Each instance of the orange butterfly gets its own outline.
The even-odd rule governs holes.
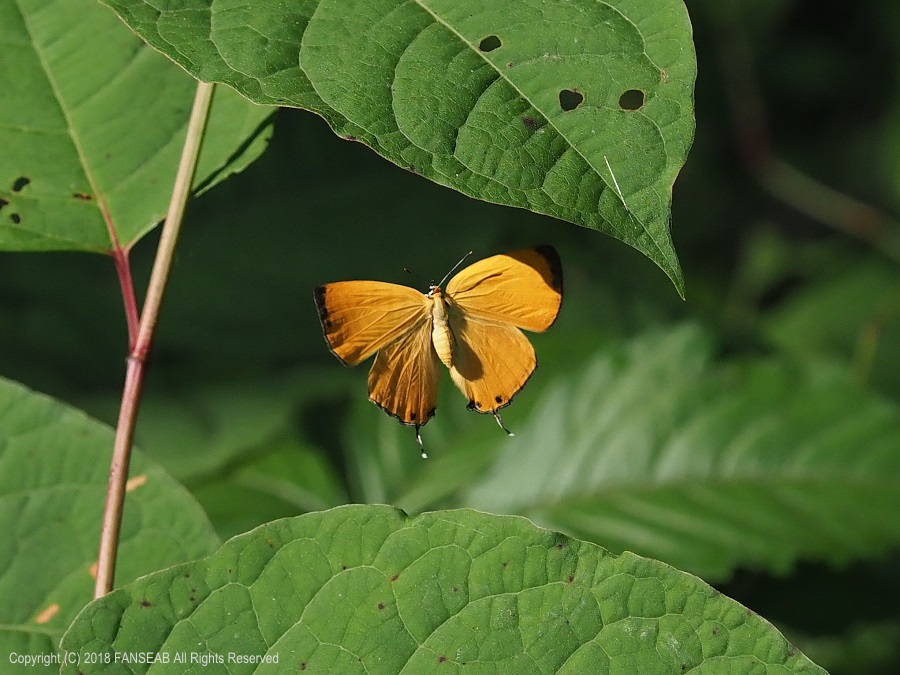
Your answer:
[[[370,400],[404,424],[415,426],[417,441],[422,444],[419,430],[435,414],[439,379],[438,360],[447,366],[454,382],[469,399],[468,409],[492,414],[506,431],[497,410],[506,406],[525,384],[537,365],[534,349],[519,328],[542,333],[555,322],[562,302],[563,283],[561,263],[556,250],[549,246],[540,246],[482,259],[464,269],[451,279],[444,294],[440,284],[431,286],[427,294],[405,286],[375,281],[348,281],[326,284],[315,289],[315,300],[326,339],[332,352],[346,365],[356,365],[377,352],[368,380]]]

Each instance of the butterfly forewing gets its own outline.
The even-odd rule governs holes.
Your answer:
[[[507,405],[529,379],[537,364],[534,350],[530,342],[519,329],[512,325],[486,321],[454,311],[450,311],[450,324],[455,340],[453,364],[450,370],[453,380],[468,398],[470,408],[480,412],[492,413]]]
[[[447,295],[453,305],[465,314],[491,321],[511,324],[530,331],[541,332],[549,328],[557,317],[562,299],[562,272],[559,256],[551,246],[540,246],[490,257],[472,264],[457,274],[447,285]]]
[[[422,426],[434,415],[437,402],[439,375],[438,358],[432,345],[432,322],[430,316],[416,328],[394,342],[383,347],[378,353],[369,375],[369,398],[388,413],[396,417],[404,424]]]
[[[356,365],[384,347],[404,336],[429,318],[428,302],[424,294],[409,287],[377,281],[347,281],[327,284],[316,289],[315,298],[324,333],[331,349],[347,365]]]
[[[331,283],[316,289],[315,297],[325,336],[333,352],[346,364],[355,365],[378,352],[368,378],[370,399],[404,424],[422,426],[435,414],[440,370],[432,332],[441,338],[441,357],[450,368],[452,378],[469,400],[469,408],[490,414],[509,404],[531,375],[537,364],[533,346],[520,330],[545,331],[557,318],[562,299],[562,273],[559,258],[554,248],[543,246],[491,257],[472,264],[450,280],[445,295],[434,289],[427,296],[409,287],[374,281],[356,281]]]

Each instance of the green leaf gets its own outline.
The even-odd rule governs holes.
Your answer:
[[[249,459],[213,478],[191,485],[191,491],[205,509],[218,533],[224,538],[244,532],[270,520],[324,509],[346,503],[347,497],[334,468],[328,463],[322,450],[294,439],[286,439],[268,445]]]
[[[127,248],[157,224],[165,213],[178,164],[197,81],[142,42],[109,11],[93,0],[17,0],[0,5],[0,36],[4,45],[4,60],[16,65],[0,69],[0,148],[0,250],[71,250],[109,252],[118,244]],[[272,129],[266,121],[272,109],[254,105],[226,88],[216,92],[194,186],[205,188],[243,168],[262,152]]]
[[[895,673],[900,669],[900,622],[891,622],[864,624],[857,626],[846,634],[813,637],[798,635],[797,642],[804,647],[805,652],[812,655],[818,663],[824,664],[833,675],[864,673],[868,674]]]
[[[833,272],[805,286],[765,317],[764,330],[769,339],[783,350],[800,355],[815,355],[840,359],[848,365],[848,369],[861,381],[870,381],[879,390],[900,400],[900,382],[896,375],[900,370],[900,275],[894,267],[869,259],[857,263],[837,274]]]
[[[423,460],[412,428],[398,424],[397,420],[386,415],[367,399],[366,375],[362,372],[350,394],[354,401],[342,440],[347,452],[349,475],[354,501],[365,503],[389,503],[412,513],[448,505],[447,500],[474,481],[490,466],[506,436],[490,418],[474,414],[465,407],[466,401],[446,376],[440,390],[439,413],[420,431],[428,459]]]
[[[265,381],[236,377],[229,381],[194,387],[158,387],[143,398],[136,443],[177,479],[190,485],[196,481],[235,467],[282,442],[301,406],[319,397],[345,392],[344,375],[351,371],[307,367],[265,377]],[[108,395],[85,400],[85,409],[101,419],[115,420],[119,407],[119,399]]]
[[[389,503],[411,513],[460,506],[460,495],[479,483],[497,460],[497,455],[515,441],[503,432],[492,418],[466,409],[466,400],[447,375],[442,376],[436,417],[420,430],[428,460],[421,459],[413,431],[377,409],[367,398],[366,372],[356,369],[356,382],[347,390],[354,403],[342,440],[347,453],[352,501],[364,503]],[[599,345],[608,342],[618,344],[623,336],[611,337],[600,332],[595,321],[610,320],[602,329],[607,330],[615,323],[614,313],[608,312],[602,296],[610,290],[593,282],[589,294],[586,289],[578,290],[574,300],[586,302],[584,308],[574,308],[567,300],[561,317],[548,333],[528,335],[539,356],[539,368],[510,406],[502,410],[504,425],[518,435],[529,427],[532,412],[557,378],[571,373],[573,364],[582,364],[595,355]],[[585,271],[573,265],[567,268],[578,279]],[[628,310],[634,311],[641,303],[635,302]]]
[[[474,0],[309,0],[285,5],[256,0],[228,7],[208,0],[178,0],[160,5],[142,0],[106,0],[138,34],[202,80],[225,82],[257,102],[301,107],[321,114],[339,135],[362,141],[396,164],[479,199],[530,209],[603,231],[637,248],[656,262],[683,293],[683,279],[671,241],[669,222],[672,184],[685,159],[693,138],[693,85],[696,69],[688,15],[681,0],[618,0],[610,2],[548,0],[485,2]]]
[[[158,391],[144,403],[136,436],[140,445],[178,479],[186,481],[215,472],[254,448],[263,445],[284,430],[296,406],[296,395],[292,396],[289,380],[271,378],[265,383],[246,379],[188,389]]]
[[[202,505],[217,532],[225,539],[274,519],[332,507],[347,502],[344,488],[323,449],[301,439],[297,423],[304,407],[328,395],[344,396],[346,387],[341,376],[352,372],[339,366],[337,371],[308,367],[268,376],[265,382],[244,378],[196,387],[156,388],[152,394],[144,397],[136,439],[145,452],[185,485]],[[119,404],[113,396],[102,396],[88,401],[85,408],[104,419],[115,419]]]
[[[421,673],[465,670],[480,673],[671,673],[686,672],[823,673],[764,620],[695,578],[661,563],[628,553],[615,557],[599,547],[538,528],[526,520],[467,511],[436,512],[410,517],[387,506],[347,506],[268,524],[231,540],[210,558],[151,574],[87,606],[62,639],[66,649],[115,657],[130,653],[151,652],[170,661],[153,666],[153,673],[201,672],[173,659],[182,652],[221,655],[224,662],[202,672],[232,673],[332,672],[337,673]],[[80,664],[62,668],[62,673],[146,672],[148,666]],[[252,658],[265,655],[278,664],[228,663],[229,653]]]
[[[562,380],[545,392],[530,422],[518,431],[490,471],[463,500],[463,504],[492,511],[523,514],[542,524],[603,544],[613,550],[633,550],[713,579],[726,578],[738,564],[783,573],[803,557],[835,563],[882,553],[900,543],[900,522],[895,515],[900,496],[900,415],[895,407],[868,395],[822,364],[810,369],[778,359],[715,369],[710,363],[709,340],[695,328],[686,327],[637,340],[626,348],[597,356],[577,377]]]
[[[35,672],[26,666],[11,669],[9,654],[53,654],[64,629],[93,596],[94,581],[90,568],[96,560],[113,440],[112,430],[77,411],[7,380],[0,379],[0,530],[5,538],[0,550],[0,656],[3,672]],[[220,544],[203,512],[186,491],[158,466],[149,462],[137,451],[133,457],[130,487],[122,526],[116,582],[124,583],[155,570],[204,556]]]
[[[353,278],[379,279],[427,289],[429,279],[442,277],[468,249],[481,257],[544,241],[551,223],[546,217],[482,202],[423,180],[383,160],[360,144],[339,141],[318,117],[287,107],[278,111],[274,141],[264,155],[247,170],[191,202],[189,222],[179,239],[179,257],[166,292],[165,315],[158,327],[152,378],[148,382],[147,397],[162,389],[168,398],[176,387],[194,388],[213,373],[225,378],[222,363],[240,364],[241,381],[277,378],[298,362],[318,361],[327,369],[316,380],[322,384],[362,369],[344,371],[327,350],[311,297],[313,288],[321,283]],[[107,257],[56,254],[27,256],[7,255],[0,265],[0,350],[6,375],[85,407],[84,392],[109,396],[114,403],[102,418],[114,423],[121,391],[121,362],[127,342],[120,291],[115,283],[99,284],[97,279],[114,272]],[[552,237],[565,267],[567,295],[560,321],[546,336],[551,339],[539,351],[541,366],[536,382],[545,377],[548,345],[553,349],[562,323],[575,320],[588,330],[612,334],[635,331],[683,314],[688,306],[673,294],[665,276],[652,272],[652,263],[633,249],[615,246],[586,228],[565,227]],[[148,278],[155,248],[139,244],[131,255],[135,279]],[[453,234],[442,246],[422,237],[423,230]],[[256,267],[248,284],[247,260],[266,260]],[[327,433],[336,439],[341,429],[335,425]],[[151,438],[139,445],[155,452]],[[64,277],[66,292],[61,295],[59,279]],[[178,460],[194,457],[189,451]]]

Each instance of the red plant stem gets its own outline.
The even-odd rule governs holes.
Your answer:
[[[133,348],[137,337],[140,317],[129,260],[129,249],[122,247],[118,237],[117,230],[105,199],[99,189],[94,188],[97,194],[99,206],[109,234],[112,246],[112,253],[116,268],[122,294],[128,329],[129,341],[129,351]],[[95,185],[93,178],[91,176],[91,185]]]
[[[100,542],[95,590],[95,597],[101,597],[111,591],[114,585],[115,569],[133,439],[144,379],[146,360],[150,350],[186,204],[195,172],[201,144],[209,113],[214,85],[200,82],[196,94],[180,163],[167,215],[163,227],[143,309],[130,352],[122,401],[116,433]],[[117,267],[121,276],[124,269],[117,258]],[[125,292],[126,312],[129,300]],[[127,266],[127,252],[123,258]]]
[[[114,241],[113,255],[121,289],[128,328],[129,344],[129,352],[134,349],[138,334],[140,317],[130,265],[129,250],[121,247],[118,241]]]

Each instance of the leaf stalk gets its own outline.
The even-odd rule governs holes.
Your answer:
[[[122,293],[128,329],[129,343],[129,351],[134,348],[137,338],[140,322],[140,316],[129,259],[129,250],[120,246],[118,241],[114,241],[113,255]]]
[[[168,211],[165,219],[137,332],[136,338],[132,337],[122,401],[115,439],[99,550],[95,591],[95,597],[102,597],[113,589],[121,524],[133,439],[144,381],[146,360],[150,350],[167,282],[173,261],[174,253],[192,183],[209,114],[214,85],[199,81],[180,162],[175,181]],[[117,267],[121,276],[123,268],[117,257]]]

